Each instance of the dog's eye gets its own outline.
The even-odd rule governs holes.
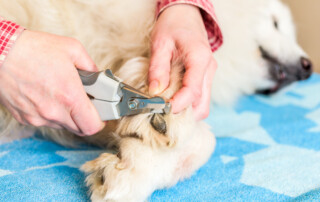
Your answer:
[[[274,26],[277,30],[278,28],[278,23],[275,19],[274,24]]]
[[[273,23],[274,27],[278,30],[278,21],[274,16],[273,18]]]

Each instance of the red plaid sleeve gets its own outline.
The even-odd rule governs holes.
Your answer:
[[[12,46],[20,34],[24,29],[24,28],[12,22],[8,21],[7,21],[1,17],[0,18],[0,68],[5,59]]]
[[[210,0],[157,0],[157,7],[156,12],[157,16],[166,8],[173,5],[178,4],[188,4],[196,6],[200,8],[202,12],[202,15],[206,29],[208,34],[208,38],[211,48],[213,52],[219,48],[222,45],[223,41],[223,37],[215,15],[214,8]]]

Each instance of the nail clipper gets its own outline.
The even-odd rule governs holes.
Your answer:
[[[118,77],[114,76],[111,70],[107,68],[107,70],[99,72],[90,72],[78,70],[82,83],[86,92],[93,104],[96,108],[100,116],[103,121],[119,119],[124,116],[136,115],[143,113],[164,113],[166,114],[170,112],[171,107],[170,103],[166,103],[164,99],[160,97],[151,97],[124,83]]]

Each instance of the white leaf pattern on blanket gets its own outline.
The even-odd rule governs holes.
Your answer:
[[[311,120],[316,123],[316,126],[312,128],[309,129],[310,132],[320,132],[320,108],[318,108],[318,109],[306,115],[306,119],[307,118]]]

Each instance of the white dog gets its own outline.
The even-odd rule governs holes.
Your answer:
[[[116,149],[116,154],[105,153],[98,158],[85,164],[82,169],[88,173],[87,183],[92,193],[91,197],[92,201],[144,201],[154,190],[172,186],[178,181],[188,177],[207,161],[214,149],[215,143],[214,137],[205,123],[194,121],[191,108],[189,108],[182,113],[165,115],[144,114],[131,117],[126,117],[118,121],[109,122],[104,131],[92,137],[81,139],[88,142],[105,147],[112,147]],[[222,48],[215,54],[219,67],[213,83],[212,96],[214,103],[232,103],[240,95],[253,93],[257,91],[267,93],[272,92],[293,81],[309,77],[311,73],[311,63],[296,42],[294,29],[289,10],[277,0],[219,0],[213,0],[224,37],[225,42]],[[112,67],[113,71],[128,84],[133,86],[144,92],[148,92],[147,75],[149,59],[149,36],[154,23],[155,0],[90,0],[75,0],[71,1],[61,0],[52,1],[48,0],[0,0],[0,15],[18,23],[29,29],[48,32],[76,38],[81,41],[97,65],[102,69]],[[161,95],[168,99],[180,88],[183,66],[177,58],[172,64],[172,73],[169,88]],[[66,138],[72,136],[65,131],[60,131],[42,128],[44,135],[62,144],[71,143]],[[10,129],[18,127],[3,108],[3,119],[9,120],[4,125],[10,125]],[[157,131],[154,125],[164,126],[166,131]]]

